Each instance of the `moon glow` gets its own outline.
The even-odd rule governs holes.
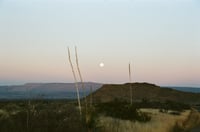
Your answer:
[[[104,63],[102,61],[99,65],[100,67],[104,67]]]

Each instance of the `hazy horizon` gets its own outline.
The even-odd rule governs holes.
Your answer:
[[[65,82],[63,83],[74,82],[73,77],[68,60],[67,51],[67,47],[70,47],[73,61],[75,66],[74,49],[75,44],[78,49],[79,63],[84,81],[88,82],[111,83],[123,83],[128,82],[128,63],[131,62],[132,78],[132,82],[147,82],[162,86],[183,86],[200,87],[200,17],[200,2],[196,0],[102,0],[59,0],[55,1],[51,0],[0,0],[0,60],[0,85],[4,85],[21,84],[35,82]],[[105,65],[103,68],[98,65],[103,62]]]
[[[19,86],[29,84],[55,84],[53,83],[58,84],[68,84],[72,83],[72,84],[75,82],[25,82],[21,83],[19,82],[17,83],[10,83],[0,84],[0,86]],[[156,85],[164,88],[165,87],[169,87],[169,88],[173,87],[176,88],[174,87],[183,88],[200,88],[200,86],[190,86],[184,85],[186,86],[182,85],[162,85],[154,84]],[[90,81],[88,82],[83,82],[86,83],[91,83],[106,84],[119,84],[122,85],[120,84],[130,83],[128,82],[114,83],[109,83],[95,82]],[[147,83],[152,84],[154,83],[148,82],[131,82],[134,83]],[[80,83],[82,82],[77,82]]]

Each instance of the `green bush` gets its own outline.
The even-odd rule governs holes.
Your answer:
[[[146,122],[151,120],[151,117],[147,114],[140,111],[133,105],[135,104],[131,105],[126,102],[124,102],[117,100],[115,100],[115,101],[107,103],[102,103],[97,105],[96,108],[97,106],[97,111],[106,115],[107,116],[108,116],[121,119],[126,120],[137,121]]]
[[[86,132],[86,127],[82,121],[79,114],[78,110],[75,105],[71,104],[67,102],[61,101],[57,100],[59,101],[31,101],[30,105],[27,105],[27,101],[9,102],[4,102],[0,105],[4,107],[2,109],[2,113],[0,116],[0,132],[64,132],[68,131],[79,132]],[[27,124],[27,120],[28,118],[28,122]]]

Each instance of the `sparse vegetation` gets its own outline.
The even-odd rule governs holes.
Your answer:
[[[0,102],[0,132],[17,132],[15,131],[23,132],[62,132],[66,131],[81,132],[124,132],[122,131],[131,132],[134,130],[134,132],[179,132],[182,130],[188,130],[199,124],[187,125],[193,122],[197,122],[200,120],[200,116],[196,113],[192,112],[189,110],[182,109],[179,111],[172,107],[168,107],[168,112],[159,112],[161,108],[168,104],[172,104],[176,102],[171,103],[163,102],[157,103],[145,100],[141,102],[136,102],[132,105],[128,102],[117,100],[111,102],[95,104],[88,107],[87,114],[84,110],[81,119],[80,117],[79,110],[75,101],[59,100],[31,100],[31,106],[27,107],[27,101],[20,100],[22,101],[4,101]],[[29,111],[29,125],[27,130],[26,122],[27,114],[27,108]],[[143,108],[145,102],[149,108]],[[159,107],[153,108],[154,104],[160,105]],[[174,106],[173,104],[168,106]]]
[[[134,132],[178,132],[187,131],[196,126],[196,125],[200,125],[200,116],[198,112],[190,112],[190,105],[170,100],[164,100],[144,98],[135,100],[130,105],[130,98],[115,98],[116,96],[112,97],[111,101],[105,98],[106,102],[98,101],[97,95],[94,99],[92,94],[87,97],[87,99],[90,99],[91,105],[85,105],[84,97],[80,101],[82,105],[82,112],[81,117],[79,112],[80,108],[75,100],[69,100],[71,101],[63,100],[31,100],[31,104],[27,105],[27,100],[9,101],[0,101],[0,132],[17,132],[15,131],[24,132],[62,132],[66,131],[81,132],[124,132],[122,131],[131,132],[134,130]],[[123,93],[123,89],[117,90],[115,92]],[[29,116],[29,121],[27,125],[27,116]],[[153,84],[151,87],[155,87]],[[26,114],[28,110],[29,114]],[[133,92],[136,94],[137,91]]]
[[[189,131],[196,126],[200,126],[200,114],[197,110],[193,109],[192,109],[186,119],[180,122],[180,121],[175,123],[175,125],[173,129],[174,132],[187,132]]]
[[[123,120],[111,117],[108,117],[104,116],[100,117],[100,123],[102,127],[102,129],[101,127],[102,132],[141,132],[175,132],[174,129],[174,124],[176,124],[176,122],[182,122],[187,118],[190,113],[190,111],[188,110],[184,112],[181,113],[181,115],[177,116],[165,113],[160,113],[158,109],[142,109],[140,110],[151,115],[151,119],[150,121],[146,123],[135,121],[135,122],[127,120]]]
[[[137,121],[146,122],[151,120],[151,117],[147,114],[143,112],[142,112],[137,108],[136,107],[134,104],[130,105],[130,103],[117,100],[114,100],[116,101],[105,103],[101,103],[96,106],[97,108],[98,113],[101,113],[105,115],[105,116],[109,116],[115,118],[121,119],[124,120]]]
[[[171,110],[181,112],[187,109],[190,109],[190,105],[183,103],[172,101],[168,100],[164,101],[151,101],[145,98],[144,100],[143,98],[141,102],[137,102],[135,103],[136,107],[141,108],[149,108],[160,109],[160,112],[168,112],[168,110]]]
[[[59,100],[53,101],[45,100],[47,101],[32,101],[31,106],[29,109],[30,114],[29,117],[29,124],[28,129],[27,131],[26,122],[27,113],[26,108],[26,102],[24,101],[1,102],[0,117],[0,131],[3,132],[17,132],[15,131],[22,132],[62,132],[69,131],[78,132],[82,132],[86,131],[86,127],[83,123],[82,119],[80,118],[78,109],[76,108],[74,104],[63,100]]]

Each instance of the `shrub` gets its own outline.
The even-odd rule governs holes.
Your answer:
[[[27,103],[26,101],[22,101],[10,103],[10,102],[6,103],[4,102],[2,110],[0,117],[0,132],[64,132],[68,131],[79,132],[86,132],[86,128],[85,125],[80,118],[79,112],[78,111],[76,107],[72,104],[57,100],[58,101],[32,101],[29,107],[27,107]],[[28,127],[27,125],[27,112],[29,112],[29,116]],[[18,111],[17,113],[14,111]]]
[[[107,116],[108,116],[121,119],[126,120],[137,121],[146,122],[151,120],[151,117],[147,114],[140,111],[133,105],[135,104],[131,105],[129,103],[120,101],[119,100],[115,100],[115,101],[107,103],[102,103],[97,105],[96,108],[97,106],[97,111],[106,115]]]

